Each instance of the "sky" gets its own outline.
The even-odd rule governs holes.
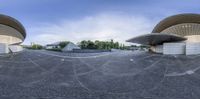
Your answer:
[[[143,34],[151,33],[154,27],[158,22],[167,17],[172,15],[184,13],[200,13],[200,0],[0,0],[0,13],[13,17],[22,23],[26,30],[27,36],[23,44],[29,44],[32,42],[44,45],[47,44],[60,41],[71,41],[75,43],[79,42],[82,40],[107,40],[114,39],[114,41],[118,41],[121,43],[130,44],[124,41],[136,36]]]

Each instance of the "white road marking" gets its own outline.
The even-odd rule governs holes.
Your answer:
[[[194,73],[194,71],[190,70],[185,72],[190,75]]]
[[[90,89],[83,84],[79,79],[76,71],[74,65],[72,66],[73,68],[73,72],[76,80],[77,80],[81,87],[82,87],[88,91],[90,91]]]
[[[188,70],[184,72],[179,73],[175,72],[167,74],[165,75],[168,76],[181,76],[189,74],[188,75],[194,74],[198,69],[199,71],[200,67],[200,66],[194,69]]]
[[[38,52],[46,55],[53,56],[63,58],[95,58],[100,57],[107,56],[111,54],[112,54],[112,52],[107,54],[100,55],[92,56],[82,57],[78,57],[64,56],[60,55],[52,54],[45,52]]]
[[[35,65],[36,66],[40,68],[44,71],[48,71],[47,70],[43,68],[38,64],[31,59],[29,57],[29,61]]]
[[[65,61],[65,59],[61,59],[61,61]]]
[[[130,59],[130,61],[135,61],[132,59]]]

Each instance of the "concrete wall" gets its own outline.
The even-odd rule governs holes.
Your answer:
[[[9,51],[15,52],[19,52],[23,50],[23,47],[18,45],[9,45],[1,43],[0,44],[0,54],[3,54],[11,52]]]
[[[23,50],[23,47],[18,45],[9,45],[9,49],[13,52],[19,52]]]
[[[163,54],[185,54],[185,50],[186,46],[184,42],[183,43],[179,42],[181,43],[164,43],[163,46]]]
[[[153,46],[149,49],[152,51],[158,53],[169,54],[173,54],[171,55],[176,54],[180,54],[191,55],[200,54],[200,42],[175,42],[173,43],[164,43],[163,45]],[[194,40],[197,41],[199,40]]]
[[[153,46],[149,49],[152,51],[156,53],[163,53],[163,45],[156,45],[158,46]]]
[[[189,55],[200,54],[200,42],[196,43],[198,42],[194,43],[186,43],[186,55]]]
[[[9,45],[0,43],[0,54],[4,53],[8,53],[9,51],[8,46]]]

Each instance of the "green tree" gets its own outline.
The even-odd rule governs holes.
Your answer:
[[[95,43],[89,40],[87,43],[88,43],[87,48],[90,49],[97,49],[97,46],[96,48]]]
[[[37,44],[33,44],[31,47],[31,49],[42,49],[44,47],[41,45]]]
[[[82,48],[80,49],[87,49],[88,43],[86,40],[81,41],[79,44],[81,45],[78,45]]]
[[[119,43],[117,42],[114,43],[114,48],[117,49],[119,49]]]
[[[84,40],[77,44],[83,49],[105,49],[109,50],[113,48],[118,49],[125,49],[125,45],[121,44],[118,42],[114,42],[114,40],[112,39],[109,41],[101,41],[97,40],[93,42],[94,41],[87,40],[89,41]]]
[[[111,39],[110,44],[110,48],[114,48],[114,43],[113,39]]]
[[[63,41],[59,43],[59,45],[61,48],[61,49],[65,47],[69,42],[70,41]]]

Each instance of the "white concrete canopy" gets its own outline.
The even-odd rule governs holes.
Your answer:
[[[164,43],[165,42],[172,42],[183,41],[187,39],[188,38],[183,37],[173,34],[157,33],[150,33],[152,34],[147,34],[132,38],[126,41],[129,42],[136,43],[146,45],[159,45]]]
[[[11,27],[4,25],[0,24],[0,43],[11,44],[22,43],[24,38],[21,33],[18,33],[20,32],[15,29]]]
[[[163,52],[164,55],[165,54],[184,54],[188,55],[193,54],[200,54],[200,14],[194,14],[189,13],[185,14],[180,14],[171,16],[166,18],[158,23],[154,28],[151,34],[147,34],[132,38],[133,39],[126,40],[129,42],[141,44],[145,45],[149,45],[152,51],[159,53]],[[163,46],[163,49],[162,47],[160,46]]]
[[[23,26],[20,22],[13,18],[12,17],[0,14],[0,53],[17,52],[22,50],[23,49],[22,46],[18,45],[21,44],[23,42],[26,36],[26,32]]]

